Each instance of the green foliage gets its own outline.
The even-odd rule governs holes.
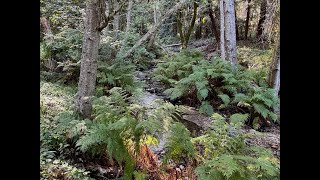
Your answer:
[[[248,66],[250,69],[261,70],[266,70],[268,69],[272,59],[272,49],[264,50],[259,49],[255,47],[245,46],[241,47],[239,47],[237,48],[238,60],[240,64],[248,64]]]
[[[64,72],[63,80],[67,81],[72,80],[77,80],[80,72],[81,49],[82,45],[82,33],[78,30],[68,28],[54,35],[46,35],[44,39],[40,44],[40,59],[43,64],[50,59],[52,61],[57,62],[58,66],[56,67],[56,71],[60,71]]]
[[[164,158],[164,163],[166,164],[169,159],[177,160],[180,158],[193,158],[195,155],[195,149],[191,141],[190,133],[188,129],[181,123],[177,122],[173,124],[172,125],[170,129],[170,133],[167,141],[165,145],[166,148],[168,152],[167,153]]]
[[[210,116],[211,115],[214,113],[213,107],[210,105],[208,101],[203,101],[199,109],[199,113],[200,112],[204,113]]]
[[[199,63],[200,60],[202,60],[202,55],[199,51],[193,50],[182,50],[180,53],[171,58],[165,57],[162,59],[163,63],[158,63],[153,73],[154,79],[159,80],[171,86],[173,85],[179,80],[186,77],[190,74],[192,73],[192,66]]]
[[[134,92],[137,88],[141,87],[142,84],[135,80],[134,77],[135,67],[132,63],[123,61],[124,60],[115,60],[110,66],[109,63],[104,62],[100,62],[98,66],[97,81],[97,85],[100,86],[108,88],[106,89],[110,89],[113,87],[121,87],[129,92]]]
[[[154,46],[148,48],[148,44],[144,44],[134,50],[132,54],[134,55],[127,60],[131,61],[134,64],[139,68],[142,69],[146,69],[150,66],[150,62],[151,60],[156,58],[159,53],[159,48]],[[135,32],[131,31],[127,33],[121,33],[120,40],[121,46],[120,51],[117,55],[117,58],[122,57],[128,50],[132,48],[135,44],[142,36]]]
[[[235,107],[251,114],[252,118],[256,117],[257,115],[262,117],[265,119],[270,118],[275,121],[277,117],[271,110],[279,105],[279,98],[274,96],[273,89],[268,88],[265,78],[265,74],[249,70],[239,66],[235,71],[229,62],[216,58],[215,58],[210,62],[202,58],[200,53],[184,51],[175,57],[163,63],[159,63],[154,71],[154,78],[167,84],[169,88],[163,92],[169,96],[171,100],[180,99],[191,99],[193,104],[198,107],[200,111],[210,115],[212,114],[214,108],[225,109],[223,108]],[[221,102],[219,106],[215,103],[220,100]],[[196,98],[193,98],[194,94],[197,94]]]
[[[41,180],[48,179],[65,179],[84,180],[94,180],[89,176],[89,172],[84,169],[74,166],[63,160],[57,159],[53,160],[49,158],[44,160],[41,156],[40,159],[40,178]]]
[[[118,87],[114,87],[109,92],[111,96],[103,96],[96,99],[93,104],[93,116],[95,117],[92,124],[88,124],[83,136],[76,142],[81,151],[88,152],[95,154],[102,154],[107,153],[110,158],[115,158],[120,165],[125,161],[124,172],[125,179],[131,179],[134,168],[135,161],[132,150],[133,149],[135,153],[139,153],[140,143],[146,141],[151,136],[155,136],[155,134],[160,132],[173,121],[171,115],[176,110],[172,104],[166,103],[161,104],[160,101],[158,107],[154,109],[146,109],[145,107],[135,104],[130,104],[128,100],[130,99],[129,95],[122,89]]]
[[[242,93],[235,94],[233,101],[232,99],[232,104],[237,104],[237,106],[243,106],[243,104],[248,104],[254,111],[255,112],[259,114],[264,118],[270,118],[275,121],[277,120],[277,116],[276,114],[272,112],[272,109],[277,107],[278,105],[279,107],[279,98],[274,96],[274,89],[268,88],[257,87],[253,87],[246,95]]]
[[[272,152],[264,148],[255,146],[248,146],[244,143],[245,135],[240,132],[240,130],[248,116],[248,114],[234,114],[230,116],[230,125],[226,122],[224,117],[216,113],[212,115],[213,121],[213,130],[208,130],[206,134],[193,139],[193,141],[204,145],[204,154],[202,159],[203,165],[196,168],[196,173],[200,180],[209,179],[272,179],[279,178],[280,169],[278,160],[272,156]]]
[[[85,2],[84,4],[82,0],[58,0],[60,1],[52,0],[40,0],[40,7],[41,17],[46,17],[49,22],[52,28],[53,33],[56,33],[58,31],[63,31],[64,29],[71,28],[81,28],[83,24],[82,22],[83,22],[81,18],[82,14],[82,10],[84,10]]]
[[[144,180],[148,177],[147,176],[145,173],[137,171],[134,171],[134,174],[135,180]]]

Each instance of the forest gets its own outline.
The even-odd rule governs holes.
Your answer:
[[[106,179],[145,180],[270,180],[280,179],[280,0],[40,0],[40,180],[61,179],[66,180],[102,180]]]

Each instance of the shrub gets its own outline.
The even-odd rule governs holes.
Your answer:
[[[213,113],[214,109],[230,109],[234,112],[239,112],[243,111],[249,113],[252,119],[258,116],[265,119],[270,118],[275,121],[277,117],[271,110],[279,105],[279,99],[273,95],[273,90],[267,86],[264,76],[254,71],[248,70],[240,66],[235,70],[234,70],[229,62],[216,58],[215,58],[210,62],[202,58],[199,53],[193,52],[189,52],[189,56],[187,52],[183,52],[167,62],[159,63],[154,72],[154,78],[163,82],[169,87],[164,93],[169,96],[171,100],[180,99],[183,103],[187,103],[189,105],[198,107],[200,111],[210,115]]]
[[[216,113],[212,115],[213,120],[213,125],[212,130],[210,130],[204,135],[193,139],[193,141],[202,144],[204,147],[204,154],[201,160],[203,164],[195,169],[200,180],[203,179],[278,179],[280,174],[279,161],[275,158],[273,156],[271,151],[261,147],[255,146],[248,146],[244,143],[245,135],[239,130],[243,125],[244,121],[248,118],[248,114],[235,114],[230,117],[230,125],[226,122],[224,117]]]
[[[171,125],[170,132],[169,136],[165,145],[167,152],[164,158],[164,164],[168,164],[167,163],[169,159],[177,160],[181,158],[194,158],[195,154],[195,149],[191,141],[191,138],[189,130],[181,123],[179,122],[175,122],[175,123]]]

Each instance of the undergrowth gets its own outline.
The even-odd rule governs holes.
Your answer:
[[[173,100],[179,100],[190,106],[198,107],[200,111],[210,115],[216,110],[228,110],[232,113],[241,112],[245,112],[250,114],[250,125],[255,117],[259,118],[261,123],[263,123],[268,119],[277,120],[277,116],[271,110],[279,105],[279,99],[273,95],[273,89],[268,87],[264,76],[255,71],[249,70],[241,66],[239,66],[234,70],[229,62],[222,60],[219,58],[214,58],[210,61],[205,60],[201,54],[201,53],[194,51],[182,51],[181,53],[172,58],[164,59],[166,62],[159,63],[153,73],[155,80],[159,80],[166,84],[168,89],[163,92]]]

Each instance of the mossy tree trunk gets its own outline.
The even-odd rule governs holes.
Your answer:
[[[244,36],[245,40],[247,40],[249,28],[250,15],[251,3],[250,5],[251,1],[252,0],[247,0],[247,5],[246,14],[245,29],[245,38]]]
[[[108,24],[111,19],[113,19],[114,15],[118,13],[119,9],[115,10],[111,15],[106,16],[105,12],[106,10],[106,5],[105,0],[87,0],[86,3],[84,26],[85,26],[84,33],[81,61],[80,74],[78,85],[78,89],[75,100],[75,107],[77,112],[81,114],[85,118],[91,118],[92,106],[91,98],[94,94],[95,90],[96,77],[97,71],[97,59],[100,40],[100,33]]]

